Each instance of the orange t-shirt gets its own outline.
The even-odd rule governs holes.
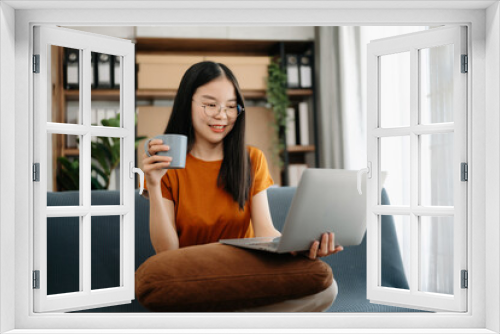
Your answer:
[[[250,196],[242,211],[229,193],[217,186],[217,177],[223,160],[213,161],[206,161],[198,159],[187,153],[185,169],[178,169],[168,170],[161,180],[161,188],[163,197],[173,201],[175,209],[175,222],[179,240],[179,247],[216,242],[220,239],[254,237],[254,233],[250,219],[250,212],[251,198],[261,191],[266,189],[274,183],[270,175],[266,159],[261,150],[251,146],[247,147],[250,156],[252,172],[254,176],[250,191]],[[144,188],[148,189],[145,183]]]

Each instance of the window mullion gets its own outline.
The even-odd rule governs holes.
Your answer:
[[[409,285],[411,294],[418,293],[419,265],[419,232],[418,225],[419,217],[414,212],[418,205],[419,183],[419,177],[420,173],[419,168],[419,153],[418,146],[419,138],[415,131],[419,122],[419,58],[418,49],[412,48],[410,52],[410,130],[410,217],[410,280]]]
[[[467,289],[462,289],[460,275],[461,270],[468,270],[467,257],[467,190],[467,186],[468,182],[461,181],[460,174],[460,164],[463,162],[468,162],[467,151],[467,122],[466,118],[467,112],[467,100],[461,97],[467,96],[467,74],[457,71],[460,61],[456,55],[454,67],[454,80],[456,83],[453,88],[454,100],[453,104],[454,108],[454,121],[455,137],[453,174],[454,190],[454,206],[455,210],[454,225],[454,275],[455,279],[454,284],[454,291],[455,295],[462,295],[463,303],[462,308],[467,310]],[[468,54],[466,39],[466,29],[462,27],[460,31],[460,35],[455,43],[454,53],[458,55]]]
[[[410,213],[414,214],[418,216],[454,216],[455,212],[455,207],[437,206],[430,207],[428,206],[419,206],[415,208],[412,208],[408,206],[379,205],[372,207],[372,213],[380,215],[409,215]]]
[[[91,52],[89,48],[86,48],[81,51],[82,55],[81,74],[82,81],[80,83],[80,101],[83,126],[90,130],[91,86]],[[83,281],[83,292],[90,294],[91,288],[91,215],[89,210],[83,217],[82,222],[82,238],[81,242],[82,262],[82,266],[80,276]],[[82,137],[83,144],[80,153],[81,168],[82,174],[80,186],[83,202],[83,206],[90,209],[91,202],[91,134],[88,130]]]

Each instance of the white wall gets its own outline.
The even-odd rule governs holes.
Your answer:
[[[136,26],[137,37],[164,37],[187,38],[209,38],[232,39],[267,40],[314,40],[314,26],[282,27],[284,26],[258,26],[260,27],[252,26],[199,26],[177,27],[152,27]]]
[[[15,283],[14,276],[14,261],[15,245],[11,236],[14,235],[15,219],[15,177],[14,165],[15,161],[15,130],[14,103],[15,89],[13,80],[15,80],[15,13],[13,9],[4,3],[0,2],[0,104],[0,223],[0,274],[0,333],[14,328],[14,310],[13,303],[15,299],[14,290]],[[9,254],[9,256],[2,255]]]
[[[486,217],[495,223],[487,224],[486,237],[486,249],[493,254],[500,254],[500,248],[498,242],[500,214],[499,201],[500,203],[500,179],[498,171],[498,167],[500,162],[499,149],[500,138],[499,131],[499,127],[500,119],[499,115],[500,103],[498,80],[493,80],[493,77],[500,78],[500,51],[499,47],[500,31],[500,8],[498,2],[488,8],[486,18],[486,30],[490,32],[486,34],[486,70],[492,75],[486,76],[486,122],[485,126],[486,132],[486,152],[485,171],[487,179],[485,183],[486,201]],[[486,327],[496,332],[500,332],[500,309],[497,301],[500,299],[500,286],[498,278],[500,277],[500,259],[497,255],[495,263],[487,263],[485,276],[486,280],[486,304],[495,306],[486,308]]]
[[[135,31],[134,27],[130,26],[113,26],[103,27],[95,26],[97,27],[83,26],[65,26],[65,28],[73,29],[83,31],[99,34],[120,38],[129,39],[135,39]]]
[[[193,25],[191,26],[146,26],[100,27],[68,26],[66,28],[75,29],[95,33],[117,37],[121,38],[132,39],[139,37],[170,38],[203,38],[226,39],[272,40],[314,40],[314,26],[297,26],[293,27],[279,26],[258,26],[199,26]]]

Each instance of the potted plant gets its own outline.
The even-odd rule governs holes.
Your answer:
[[[91,143],[91,156],[92,160],[91,167],[91,190],[108,190],[113,171],[119,166],[120,160],[120,138],[101,137],[97,137],[97,141]],[[63,190],[79,190],[79,159],[78,157],[71,161],[66,157],[57,157],[61,167],[57,176],[57,180],[59,187]],[[120,112],[116,117],[102,120],[101,123],[103,126],[120,127]],[[136,150],[139,142],[147,137],[136,137],[135,142],[135,148]],[[135,121],[137,122],[137,115]]]
[[[280,65],[280,58],[271,59],[271,62],[268,68],[267,89],[266,93],[268,102],[274,115],[274,121],[273,125],[276,135],[277,140],[273,144],[273,156],[275,157],[279,156],[284,151],[285,147],[284,141],[287,121],[287,109],[290,103],[287,92],[287,78],[286,71]],[[283,159],[279,159],[278,164],[281,169],[283,166]]]

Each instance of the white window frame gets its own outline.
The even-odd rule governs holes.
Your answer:
[[[134,223],[135,217],[134,176],[130,169],[134,167],[135,117],[135,82],[134,78],[135,62],[135,48],[131,41],[53,26],[42,25],[34,27],[34,54],[39,54],[39,73],[33,74],[35,87],[34,102],[34,162],[40,164],[40,181],[33,184],[34,202],[34,269],[39,271],[39,288],[34,290],[34,312],[63,311],[70,311],[128,303],[135,298],[134,284],[135,280],[134,251]],[[74,217],[79,219],[79,246],[80,250],[79,291],[52,295],[47,295],[47,219],[54,217]],[[80,177],[79,206],[47,207],[47,183],[53,181],[47,178],[47,135],[62,134],[78,135],[80,139]],[[80,51],[80,75],[79,104],[81,124],[71,124],[48,122],[52,103],[52,88],[48,79],[51,74],[49,45],[74,48]],[[91,126],[91,51],[122,57],[120,93],[120,127]],[[111,288],[92,290],[91,283],[91,237],[92,217],[104,215],[119,216],[120,286]],[[91,136],[111,137],[120,138],[120,164],[119,173],[120,205],[97,206],[91,204]]]
[[[37,328],[63,329],[66,334],[76,328],[90,328],[89,332],[107,332],[111,329],[142,328],[128,333],[144,333],[147,328],[191,328],[196,333],[208,328],[235,332],[234,328],[272,329],[277,332],[284,328],[302,328],[301,332],[323,331],[338,332],[334,328],[351,328],[350,333],[372,333],[380,332],[415,333],[415,328],[424,333],[445,333],[459,331],[470,333],[496,333],[500,332],[499,261],[500,179],[498,168],[500,160],[499,144],[500,74],[499,56],[500,50],[500,12],[497,1],[423,2],[378,2],[362,3],[330,2],[273,2],[273,6],[259,2],[217,3],[197,3],[195,11],[189,2],[170,2],[163,4],[164,9],[158,9],[159,3],[149,4],[151,10],[124,9],[106,10],[105,16],[96,6],[114,6],[106,2],[83,1],[76,4],[43,1],[29,2],[3,1],[0,8],[1,77],[0,168],[1,222],[0,331],[16,333],[36,333]],[[26,97],[32,95],[30,77],[31,32],[33,24],[96,25],[221,25],[235,23],[242,25],[401,25],[463,24],[468,25],[470,65],[468,107],[470,111],[468,121],[470,162],[469,169],[469,203],[468,219],[471,223],[468,231],[469,267],[468,312],[464,314],[447,313],[423,314],[268,314],[95,314],[32,314],[30,246],[32,242],[32,212],[25,209],[32,206],[29,195],[32,191],[31,174],[31,160],[32,109]],[[52,6],[73,6],[73,9],[39,10]],[[15,129],[15,147],[13,142],[10,129]],[[15,161],[15,169],[6,162]],[[147,1],[138,6],[149,6]],[[15,90],[10,86],[15,79]],[[9,200],[14,192],[14,201]]]
[[[467,189],[467,182],[461,181],[460,172],[461,163],[467,162],[467,152],[466,109],[467,74],[461,72],[461,55],[467,54],[466,45],[466,27],[457,25],[436,28],[373,41],[368,45],[367,58],[368,65],[367,134],[368,166],[372,167],[372,177],[367,180],[367,206],[368,210],[367,227],[367,297],[371,302],[427,310],[445,310],[463,312],[467,309],[466,301],[467,289],[461,288],[460,272],[467,269],[466,229]],[[444,216],[453,218],[453,294],[428,293],[420,290],[420,238],[419,221],[422,216]],[[420,121],[420,82],[421,78],[420,59],[420,50],[450,44],[453,48],[453,122],[423,125]],[[454,206],[423,206],[420,202],[421,168],[420,145],[421,135],[434,134],[453,133],[453,167],[452,172]],[[408,278],[409,289],[396,289],[381,286],[382,269],[381,236],[381,215],[404,215],[409,218],[410,260],[410,274]],[[409,56],[408,68],[410,92],[409,96],[408,125],[382,128],[381,121],[382,116],[380,93],[383,84],[381,80],[381,58],[388,55],[400,54],[404,52]],[[381,164],[381,140],[392,136],[407,137],[409,146],[409,173],[410,193],[408,205],[381,205],[379,179]]]

